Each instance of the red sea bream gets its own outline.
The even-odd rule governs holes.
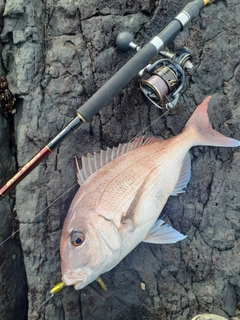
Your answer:
[[[240,145],[239,141],[226,137],[211,128],[206,110],[211,97],[207,97],[197,108],[181,133],[174,137],[164,140],[152,137],[145,140],[138,138],[131,143],[103,151],[99,154],[82,158],[83,169],[78,170],[78,179],[81,186],[73,199],[64,223],[60,245],[62,278],[63,282],[67,285],[75,285],[75,289],[81,289],[107,271],[114,267],[142,241],[158,244],[178,242],[186,237],[164,223],[158,218],[169,196],[181,193],[186,186],[190,178],[190,157],[188,152],[191,147],[198,145],[204,145],[230,147],[236,147]]]

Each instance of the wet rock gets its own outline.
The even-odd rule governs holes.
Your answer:
[[[0,314],[2,319],[14,319],[18,318],[20,320],[26,319],[27,311],[27,283],[21,248],[18,233],[15,234],[19,226],[15,208],[14,210],[15,198],[14,192],[11,195],[2,200],[0,204],[0,215],[1,219],[0,230],[0,280],[1,284],[0,297]],[[12,153],[12,139],[11,122],[9,118],[7,119],[0,113],[0,180],[1,184],[5,183],[12,176],[16,169],[16,163]]]
[[[195,146],[191,151],[192,165],[192,177],[185,194],[170,198],[163,212],[166,221],[178,230],[188,235],[187,239],[174,245],[157,245],[141,244],[115,268],[101,277],[109,288],[105,293],[96,281],[79,292],[70,287],[66,288],[38,309],[42,302],[49,298],[49,291],[61,278],[59,254],[59,243],[63,222],[72,199],[78,188],[75,171],[74,156],[79,156],[130,140],[159,117],[163,112],[149,105],[140,92],[136,78],[95,117],[91,123],[83,125],[70,136],[41,164],[16,187],[16,210],[21,230],[19,243],[10,240],[1,247],[0,276],[4,289],[0,294],[0,313],[2,319],[146,319],[187,320],[200,313],[215,313],[227,318],[234,317],[240,303],[239,260],[239,238],[240,234],[239,203],[240,178],[239,173],[239,150]],[[17,96],[17,112],[14,116],[14,128],[4,117],[0,117],[1,160],[0,165],[2,184],[18,168],[22,166],[36,153],[62,130],[74,117],[77,109],[121,67],[134,53],[123,54],[116,49],[115,40],[118,33],[125,30],[132,32],[140,45],[144,44],[164,28],[188,1],[84,1],[48,1],[8,0],[0,3],[0,8],[5,20],[0,19],[2,56],[0,70],[6,74],[11,92]],[[239,5],[237,0],[213,1],[176,39],[176,46],[187,46],[193,51],[195,70],[188,82],[177,108],[150,127],[147,133],[167,137],[179,133],[197,105],[208,94],[213,95],[209,112],[211,120],[216,130],[240,140],[239,77]],[[8,196],[1,204],[1,222],[0,241],[11,235],[14,199]],[[16,162],[13,154],[10,137],[13,132],[17,147]],[[11,286],[9,280],[13,274],[15,278]],[[24,263],[26,278],[21,268]]]
[[[14,233],[19,229],[19,223],[15,206],[15,195],[13,191],[11,195],[2,200],[0,204],[0,217],[1,221],[0,228],[0,281],[1,285],[0,296],[0,314],[2,319],[15,319],[24,320],[27,316],[27,282],[23,260],[21,246],[18,233]],[[6,87],[5,85],[0,87],[2,88],[1,95],[4,94],[4,102],[1,98],[0,129],[0,182],[2,186],[16,171],[16,161],[14,154],[13,120],[12,109],[9,104],[10,100],[7,100],[8,96],[12,99],[11,93],[8,90],[9,96],[6,95]],[[0,1],[0,32],[3,27],[3,20],[2,18],[5,5],[4,1]],[[0,59],[0,75],[5,83],[6,79],[4,77],[5,72],[2,59]],[[0,40],[0,52],[2,51],[3,45]]]

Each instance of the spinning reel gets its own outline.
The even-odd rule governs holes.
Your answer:
[[[193,70],[192,57],[190,50],[186,48],[176,48],[174,53],[169,51],[160,51],[159,53],[163,58],[154,62],[153,64],[149,64],[139,72],[140,80],[140,87],[145,96],[158,108],[162,108],[163,102],[166,98],[170,101],[166,103],[166,108],[169,110],[174,108],[178,101],[180,94],[184,87],[186,81],[185,72],[189,73]],[[132,48],[137,51],[141,48],[133,43],[133,36],[127,32],[123,32],[118,35],[116,42],[117,46],[121,51],[125,52]],[[171,102],[168,97],[170,94]]]

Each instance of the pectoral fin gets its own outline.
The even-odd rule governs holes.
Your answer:
[[[184,193],[185,191],[183,190],[187,185],[190,179],[191,173],[191,162],[189,153],[188,152],[184,160],[180,175],[177,183],[171,195],[174,196],[178,195],[180,193]]]
[[[187,237],[183,235],[179,232],[167,224],[164,224],[164,220],[158,219],[153,226],[143,241],[144,242],[158,244],[166,244],[173,243],[177,242],[186,238]]]

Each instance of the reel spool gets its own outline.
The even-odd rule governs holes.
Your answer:
[[[145,96],[156,106],[161,109],[165,99],[163,98],[168,98],[169,94],[172,101],[166,103],[166,109],[173,109],[176,105],[178,101],[180,94],[184,87],[186,81],[185,72],[189,72],[193,70],[192,60],[192,56],[189,50],[185,48],[179,48],[173,53],[168,51],[160,52],[160,56],[161,55],[168,58],[158,60],[151,65],[149,65],[143,70],[140,73],[141,80],[140,81],[140,87]]]
[[[155,105],[159,107],[161,106],[165,97],[171,93],[177,90],[179,83],[179,78],[175,71],[168,65],[164,65],[161,59],[158,61],[158,66],[156,69],[152,68],[152,72],[148,69],[145,71],[152,76],[146,79],[143,78],[140,83],[140,87],[145,96]],[[162,66],[159,67],[159,64],[163,64]]]

